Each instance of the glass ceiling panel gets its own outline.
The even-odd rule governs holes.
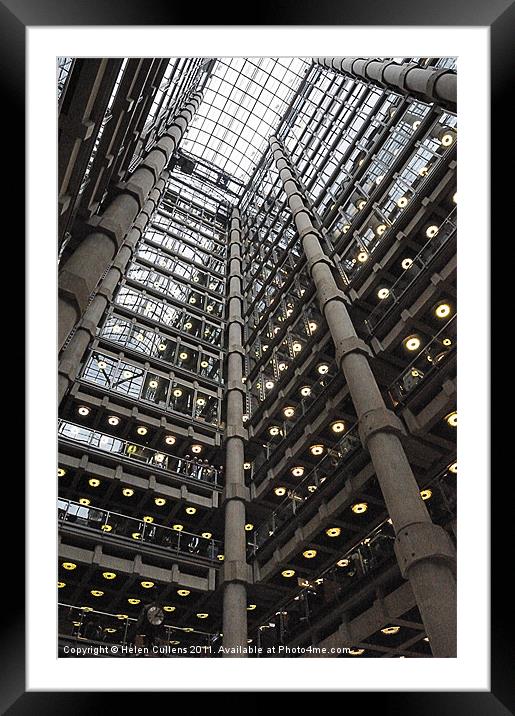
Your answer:
[[[203,101],[189,127],[181,146],[188,153],[210,162],[226,173],[246,184],[267,146],[268,138],[276,129],[287,107],[311,63],[311,59],[293,58],[265,58],[219,58],[206,85]]]

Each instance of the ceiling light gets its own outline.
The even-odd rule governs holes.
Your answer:
[[[317,456],[321,455],[323,453],[324,449],[323,445],[318,444],[314,445],[313,445],[309,448],[312,455]]]
[[[283,362],[282,362],[278,364],[278,368],[281,372],[287,369],[287,364]]]
[[[58,468],[57,473],[58,477],[61,477],[65,475],[66,474],[66,470],[63,468]]]
[[[92,607],[86,606],[81,606],[80,609],[85,612],[90,612],[94,611]]]
[[[209,365],[208,361],[204,360],[202,360],[200,364],[201,367],[203,368],[207,368]]]
[[[358,210],[359,211],[363,209],[366,205],[366,203],[367,203],[365,199],[362,199],[358,201],[356,205]]]
[[[430,499],[432,495],[432,490],[430,489],[425,489],[420,492],[421,499],[425,501],[426,500]]]
[[[160,343],[158,346],[158,350],[160,351],[164,351],[166,347],[166,344],[164,343]]]
[[[187,360],[188,358],[188,354],[186,352],[182,352],[179,354],[179,358],[182,360]]]
[[[454,141],[454,134],[450,132],[446,132],[441,138],[441,142],[442,146],[447,147],[451,145]]]
[[[110,580],[114,579],[116,578],[116,574],[112,572],[103,572],[102,575],[105,579]]]
[[[108,420],[109,425],[113,426],[117,426],[120,422],[120,419],[116,416],[110,416],[109,415]]]
[[[63,568],[70,571],[74,570],[78,566],[74,563],[70,562],[64,562],[62,565]]]
[[[457,462],[453,462],[449,467],[449,471],[455,474],[457,473]]]
[[[316,492],[317,486],[315,485],[309,485],[307,489],[308,489],[309,492],[313,493],[315,490]]]
[[[302,477],[302,474],[303,476],[305,469],[301,466],[297,466],[293,468],[292,467],[291,472],[294,477]]]
[[[195,507],[189,506],[190,507],[186,507],[185,512],[190,515],[194,515],[195,514],[197,510]]]
[[[385,232],[387,227],[386,226],[385,224],[379,224],[376,229],[376,233],[379,237],[380,236]]]
[[[155,519],[151,516],[147,516],[149,515],[143,517],[143,521],[147,523],[152,523],[154,520]]]
[[[128,603],[132,605],[136,605],[140,603],[141,600],[136,598],[128,598]]]
[[[268,381],[265,381],[265,388],[269,390],[273,388],[274,386],[274,381],[270,380],[266,380]]]
[[[449,305],[445,303],[443,303],[438,305],[435,309],[435,315],[439,318],[443,318],[447,317],[450,313],[451,309]]]
[[[204,532],[200,535],[204,538],[207,539],[211,539],[212,537],[212,533],[210,532]]]
[[[286,418],[290,418],[294,416],[295,414],[295,410],[292,406],[288,406],[283,409],[283,413]]]
[[[195,304],[196,302],[196,297],[192,296],[191,296],[189,300],[190,305],[191,304]]]
[[[176,438],[172,435],[167,435],[165,438],[165,443],[169,445],[171,445],[175,444],[176,440]]]
[[[269,429],[269,434],[272,436],[277,436],[280,432],[280,428],[277,426],[271,426]]]
[[[60,580],[57,584],[58,588],[64,588],[66,585],[66,583],[61,581]]]
[[[303,556],[307,559],[311,559],[315,557],[317,555],[317,551],[314,549],[309,549],[303,552]]]
[[[91,590],[90,592],[92,596],[96,597],[100,597],[104,595],[104,592],[100,590]]]
[[[416,130],[419,126],[420,126],[421,122],[420,120],[416,120],[412,125],[412,128]]]
[[[416,336],[410,336],[404,340],[404,345],[406,349],[410,351],[414,351],[418,349],[420,347],[421,343],[420,339]]]
[[[218,556],[217,554],[217,559],[220,561],[224,561],[225,557],[223,554],[219,554]]]
[[[99,369],[103,370],[107,367],[107,363],[105,361],[101,360],[100,362],[99,360],[97,364]]]
[[[139,426],[137,429],[137,433],[142,436],[146,435],[148,431],[147,428],[143,426]]]
[[[91,478],[88,482],[91,487],[98,487],[100,484],[100,480],[96,478]]]
[[[199,397],[196,401],[197,405],[198,405],[201,407],[205,406],[206,402],[205,398]]]
[[[164,506],[166,503],[166,499],[161,497],[156,497],[154,500],[155,504],[158,506]]]
[[[382,300],[387,298],[389,296],[389,292],[390,293],[388,288],[383,287],[382,289],[381,287],[377,293],[378,298]]]
[[[405,196],[398,199],[397,202],[398,207],[403,208],[408,204],[408,197]]]
[[[381,632],[387,635],[395,634],[396,633],[400,630],[400,626],[391,626],[381,629]]]
[[[137,540],[141,539],[141,533],[137,532],[133,532],[131,536],[132,536],[133,539]]]
[[[184,325],[184,329],[186,330],[190,330],[192,327],[192,323],[188,321]]]
[[[79,501],[80,504],[86,506],[90,505],[90,500],[87,498],[80,498]]]
[[[131,488],[124,488],[122,491],[123,496],[127,497],[131,497],[134,493],[134,490]]]
[[[346,234],[349,230],[350,229],[350,225],[349,224],[345,224],[342,228],[342,234]]]
[[[328,372],[329,368],[330,367],[326,364],[320,364],[317,368],[318,372],[320,375],[324,375]]]
[[[181,524],[174,524],[172,527],[173,530],[178,531],[182,531],[184,528],[185,527]]]
[[[141,581],[140,583],[143,588],[148,589],[152,588],[154,586],[154,582],[150,581]]]
[[[101,526],[101,530],[105,532],[108,532],[112,531],[112,526],[108,524],[104,524]]]
[[[351,654],[352,655],[361,655],[363,654],[365,650],[362,648],[358,649],[349,649],[347,653]]]
[[[206,309],[207,311],[207,312],[211,313],[213,310],[214,306],[212,304],[208,304]]]
[[[184,597],[189,595],[190,594],[190,590],[184,589],[179,589],[178,591],[177,589],[177,594]]]
[[[327,528],[325,531],[327,536],[332,538],[337,537],[341,534],[341,528],[337,527],[330,527],[332,528]]]
[[[198,613],[196,614],[197,618],[202,619],[208,618],[209,614],[207,613]]]
[[[295,574],[295,570],[289,569],[285,570],[284,569],[281,573],[283,577],[289,578],[294,576]]]
[[[284,496],[286,492],[286,489],[283,487],[277,487],[274,489],[274,493],[278,496]]]
[[[133,372],[132,372],[128,370],[124,370],[122,373],[122,377],[127,379],[133,377]]]
[[[307,397],[311,395],[311,388],[308,386],[303,386],[300,390],[300,392],[303,397]]]
[[[249,470],[251,467],[251,463],[249,462],[244,462],[243,467],[245,470]]]
[[[368,254],[365,252],[363,251],[359,253],[357,257],[357,260],[362,263],[366,262],[368,258]]]
[[[451,412],[444,418],[450,427],[457,427],[457,423],[458,419],[456,410]]]
[[[256,609],[257,607],[257,605],[255,604],[250,604],[247,606],[247,610],[251,611]]]
[[[345,425],[343,421],[336,421],[331,424],[331,428],[334,433],[340,433],[344,431],[345,427]]]
[[[193,444],[191,447],[191,452],[195,454],[197,454],[201,452],[202,450],[202,446],[199,444]]]
[[[410,268],[413,263],[413,260],[410,258],[404,258],[401,263],[401,267],[406,270]]]
[[[425,233],[427,238],[433,238],[437,235],[439,230],[438,226],[434,225],[432,225],[427,228]]]
[[[356,503],[351,507],[352,511],[356,514],[362,514],[366,512],[368,508],[368,504],[363,502],[364,503]]]
[[[173,396],[177,398],[181,397],[182,395],[182,390],[177,388],[173,392]]]
[[[350,562],[351,561],[347,558],[343,558],[337,562],[337,566],[341,567],[345,567],[349,566]]]
[[[456,191],[453,195],[452,199],[453,203],[457,204],[457,193]]]
[[[171,612],[175,611],[176,607],[171,605],[165,605],[164,607],[163,605],[163,610],[167,612]]]
[[[149,381],[149,387],[152,388],[157,388],[158,386],[158,381],[154,379]]]
[[[79,415],[84,416],[85,416],[89,415],[90,411],[90,410],[88,407],[84,406],[80,406],[78,409],[78,411]]]
[[[251,523],[247,523],[246,525],[245,523],[245,531],[252,531],[254,527],[255,526]]]
[[[302,349],[302,344],[299,342],[294,342],[292,345],[292,350],[296,353],[300,352]]]

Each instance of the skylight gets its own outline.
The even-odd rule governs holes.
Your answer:
[[[246,183],[267,147],[268,138],[276,129],[286,109],[310,64],[310,60],[298,58],[264,58],[221,58],[217,60],[204,92],[204,99],[183,140],[182,147],[188,153],[211,163],[234,178]]]

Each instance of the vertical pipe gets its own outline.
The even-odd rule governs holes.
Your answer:
[[[370,349],[357,335],[346,307],[346,298],[338,288],[332,272],[330,259],[324,254],[320,241],[321,236],[313,224],[310,213],[283,146],[275,137],[270,137],[270,143],[272,152],[296,227],[302,241],[312,279],[315,284],[319,304],[325,316],[335,346],[336,360],[345,376],[358,418],[361,442],[369,452],[396,535],[395,549],[402,575],[410,581],[433,652],[436,657],[456,657],[456,585],[453,566],[455,561],[454,546],[443,528],[432,523],[399,437],[403,432],[402,424],[395,414],[387,409],[369,363]]]

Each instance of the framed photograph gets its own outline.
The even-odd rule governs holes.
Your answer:
[[[63,7],[5,0],[1,6],[7,136],[12,137],[27,116],[26,157],[28,419],[26,503],[26,601],[22,589],[23,542],[19,510],[13,516],[5,585],[16,604],[4,616],[2,708],[7,714],[87,712],[124,692],[346,692],[343,698],[367,696],[399,713],[507,714],[512,706],[504,606],[490,576],[491,555],[503,552],[490,530],[489,335],[490,199],[498,221],[506,186],[489,195],[490,145],[502,140],[489,121],[510,87],[514,8],[507,1],[484,7],[408,6],[396,2],[386,8],[282,5],[241,26],[206,10],[205,25],[191,25],[189,13],[168,11],[159,4],[89,8],[73,2]],[[23,187],[23,161],[7,161],[10,186]],[[22,209],[6,211],[11,233],[20,233]],[[13,405],[20,403],[18,379],[12,376]]]

